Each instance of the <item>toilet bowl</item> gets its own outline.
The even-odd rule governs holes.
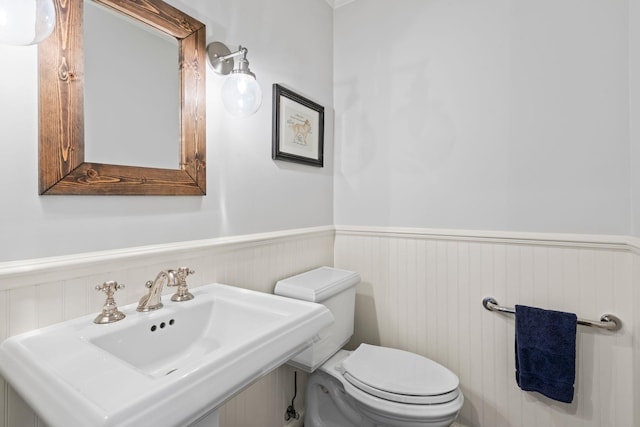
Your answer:
[[[366,392],[358,381],[354,381],[350,378],[349,363],[354,357],[361,358],[359,352],[365,348],[367,354],[381,350],[385,353],[390,350],[399,354],[383,354],[391,361],[396,355],[401,363],[407,362],[405,355],[418,356],[412,354],[382,347],[366,346],[361,345],[355,352],[341,350],[311,375],[307,388],[307,402],[305,416],[305,427],[353,427],[376,426],[411,427],[446,427],[453,423],[462,406],[464,399],[458,387],[457,377],[447,369],[423,357],[427,367],[421,372],[421,366],[411,365],[402,365],[406,374],[415,368],[417,377],[403,377],[410,384],[403,384],[397,376],[393,384],[396,391],[390,392],[382,388],[378,389],[365,383]],[[372,361],[368,366],[355,374],[361,375],[386,373],[390,375],[397,373],[393,369],[389,372],[389,365],[377,366],[378,361]],[[416,379],[426,375],[433,376],[428,388],[424,389],[422,395],[406,394],[415,392]],[[422,400],[422,403],[408,403],[416,400]],[[414,363],[421,364],[418,359]],[[402,394],[403,386],[406,392]]]
[[[276,286],[275,293],[284,296],[322,303],[330,309],[335,319],[334,324],[320,334],[316,342],[288,363],[311,373],[307,387],[304,427],[447,427],[454,422],[464,402],[464,398],[460,390],[458,377],[447,368],[427,358],[407,351],[365,344],[350,352],[340,349],[353,334],[353,323],[355,304],[355,286],[360,280],[358,273],[327,267],[323,267],[279,281]]]

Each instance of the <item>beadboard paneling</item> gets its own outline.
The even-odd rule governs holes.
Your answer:
[[[135,302],[145,293],[144,283],[155,276],[161,270],[189,265],[197,273],[189,278],[190,287],[218,282],[271,293],[277,280],[319,266],[333,264],[333,227],[313,228],[157,246],[86,254],[74,256],[0,264],[0,342],[9,336],[91,313],[99,313],[105,298],[93,288],[107,280],[116,280],[127,287],[115,294],[118,305],[124,305]],[[284,425],[284,414],[293,396],[293,370],[285,366],[274,371],[232,399],[221,408],[220,427],[280,427]],[[46,427],[13,389],[0,377],[0,427]],[[306,375],[299,371],[296,406],[303,409]],[[171,294],[174,290],[166,289],[164,294]]]
[[[362,342],[400,348],[424,355],[448,367],[459,375],[465,403],[458,422],[469,427],[535,427],[546,426],[569,427],[634,427],[640,425],[633,398],[638,389],[638,336],[634,353],[634,294],[637,307],[639,297],[633,287],[634,267],[638,257],[624,238],[497,233],[471,234],[373,228],[337,227],[334,262],[337,267],[358,271],[363,277],[357,293],[356,332],[348,347],[353,348]],[[604,313],[616,314],[624,322],[624,329],[615,333],[579,325],[577,340],[576,394],[571,405],[555,402],[536,393],[523,392],[517,387],[514,377],[514,317],[485,310],[480,303],[485,296],[493,296],[502,305],[524,304],[577,313],[579,317],[598,319]]]
[[[329,227],[114,251],[70,257],[0,264],[0,338],[100,310],[103,297],[92,290],[95,285],[112,278],[128,286],[116,295],[119,305],[135,302],[143,294],[143,284],[161,270],[187,264],[198,272],[190,278],[193,287],[215,281],[271,293],[276,280],[324,264],[360,271],[363,280],[358,288],[355,336],[350,348],[362,341],[403,348],[431,357],[458,373],[466,400],[459,422],[460,427],[577,427],[640,426],[640,411],[632,397],[640,391],[640,339],[637,335],[640,314],[632,309],[640,306],[640,290],[632,285],[640,276],[640,243],[623,237],[542,235],[527,233],[475,233],[374,228],[338,228],[334,247],[333,228]],[[525,304],[576,312],[580,317],[595,318],[608,311],[621,317],[626,327],[615,334],[579,326],[576,395],[573,405],[558,404],[538,395],[519,391],[513,379],[513,317],[483,310],[481,299],[491,294],[503,305]],[[220,419],[222,427],[283,427],[285,411],[293,395],[293,370],[285,365],[236,396],[222,408]],[[15,392],[0,377],[0,427],[46,427]],[[305,375],[299,371],[296,408],[303,410]]]

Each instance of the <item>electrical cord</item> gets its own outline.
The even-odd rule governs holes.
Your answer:
[[[290,421],[288,420],[294,419],[298,420],[300,417],[300,415],[296,410],[294,406],[294,402],[297,395],[297,371],[294,371],[294,395],[292,399],[291,404],[287,409],[285,415],[285,421]]]

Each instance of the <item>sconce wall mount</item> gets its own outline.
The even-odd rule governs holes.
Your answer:
[[[246,48],[244,53],[241,48],[233,54],[225,44],[220,42],[212,42],[207,47],[207,53],[210,65],[218,74],[227,75],[233,71],[234,65],[234,57],[238,56],[242,54],[246,55]]]

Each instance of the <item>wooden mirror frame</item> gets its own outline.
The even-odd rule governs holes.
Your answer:
[[[56,26],[53,34],[38,47],[39,77],[39,194],[45,195],[206,195],[205,73],[206,41],[205,26],[200,22],[160,0],[92,0],[149,25],[177,39],[179,47],[179,68],[181,101],[180,112],[180,156],[179,169],[170,169],[91,163],[84,162],[84,101],[83,0],[54,0],[56,11]]]

